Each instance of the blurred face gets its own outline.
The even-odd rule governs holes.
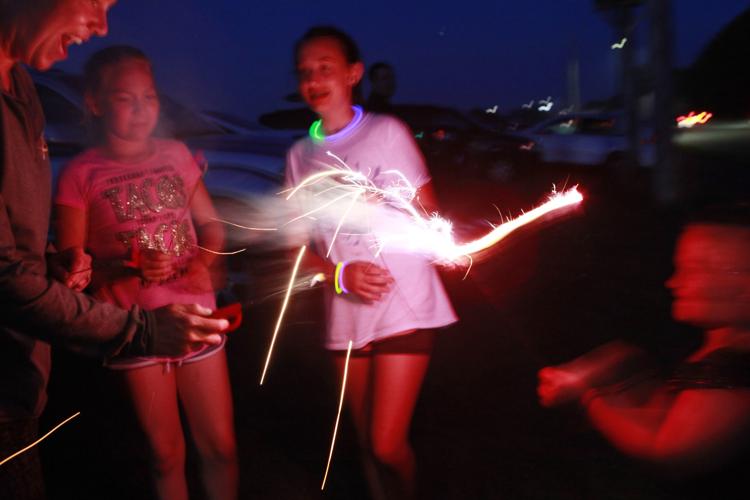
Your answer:
[[[672,310],[674,319],[705,328],[735,327],[744,328],[750,326],[750,230],[728,226],[706,224],[689,226],[683,233],[678,243],[675,255],[675,273],[667,282],[667,287],[671,289],[674,298]]]
[[[14,58],[38,70],[46,70],[56,62],[67,58],[69,45],[81,44],[89,40],[93,35],[104,36],[107,32],[107,11],[117,0],[22,0],[29,4],[16,25],[16,35],[11,45],[11,53]]]
[[[329,112],[340,112],[351,107],[352,103],[352,91],[362,77],[363,65],[359,62],[351,64],[347,61],[341,45],[336,39],[328,37],[321,37],[309,41],[300,48],[297,58],[297,68],[300,94],[313,111],[324,117]]]
[[[94,115],[103,119],[107,136],[129,142],[144,142],[149,138],[157,123],[159,114],[159,101],[150,66],[147,62],[136,59],[129,59],[104,68],[100,88],[96,96],[87,96],[88,105]]]

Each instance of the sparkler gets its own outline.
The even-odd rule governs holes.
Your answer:
[[[313,216],[337,218],[335,231],[327,250],[328,256],[339,233],[352,212],[356,201],[362,198],[378,201],[374,209],[379,210],[372,219],[370,226],[363,233],[372,238],[378,255],[385,249],[396,251],[429,255],[439,264],[454,264],[463,257],[469,257],[496,244],[516,229],[550,212],[576,204],[583,199],[581,193],[574,187],[562,193],[553,192],[544,204],[516,218],[496,226],[487,234],[476,240],[464,243],[456,243],[452,233],[452,223],[436,214],[425,216],[416,209],[413,202],[418,190],[397,170],[386,171],[381,174],[391,176],[395,180],[390,184],[381,188],[365,175],[352,170],[335,153],[327,153],[341,164],[308,176],[286,194],[287,201],[299,194],[301,190],[317,186],[326,179],[335,181],[332,186],[325,184],[314,197],[317,203],[290,222]],[[341,202],[349,201],[342,215],[337,209]],[[321,198],[326,193],[330,194],[331,199]],[[354,220],[363,219],[360,212]]]
[[[451,222],[435,214],[427,216],[420,213],[413,205],[417,190],[402,173],[396,170],[381,172],[383,176],[391,176],[395,181],[380,188],[367,175],[353,170],[335,154],[327,150],[327,155],[338,161],[339,166],[332,165],[303,179],[297,186],[286,191],[286,201],[314,187],[317,191],[312,198],[316,204],[311,207],[304,207],[303,214],[290,219],[285,225],[304,219],[336,217],[335,229],[326,256],[330,255],[333,244],[357,204],[382,210],[373,219],[377,222],[361,233],[353,233],[372,237],[375,242],[377,256],[385,249],[431,255],[435,262],[444,265],[454,264],[462,257],[472,261],[472,256],[495,245],[517,229],[534,221],[547,214],[579,203],[583,198],[576,186],[561,193],[554,191],[542,205],[496,226],[484,236],[468,242],[458,243],[454,240]],[[295,287],[295,280],[305,249],[302,245],[297,257],[268,351],[260,383],[263,385],[274,347],[291,294]],[[331,464],[345,393],[352,343],[350,339],[348,346],[339,402],[326,468],[321,486],[322,491],[325,487]],[[325,275],[316,274],[310,282],[309,287],[326,280]],[[343,214],[339,213],[337,205],[343,202],[348,202]]]
[[[76,413],[66,419],[53,428],[43,436],[27,446],[7,457],[0,462],[0,466],[29,450],[41,442],[61,427],[73,419],[80,415],[80,412],[76,412]]]

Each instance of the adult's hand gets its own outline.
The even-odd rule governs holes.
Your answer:
[[[394,280],[387,269],[382,268],[372,263],[364,261],[354,261],[347,264],[341,278],[346,289],[351,293],[356,295],[363,301],[367,303],[372,303],[380,300],[389,291]]]
[[[215,345],[221,343],[224,330],[228,329],[229,323],[226,319],[213,319],[209,317],[212,313],[211,309],[194,304],[172,304],[155,310],[154,315],[156,319],[157,334],[153,341],[153,354],[175,356],[183,355],[199,348],[204,344]]]
[[[645,354],[640,349],[625,342],[617,340],[598,347],[564,364],[544,368],[538,373],[539,380],[538,393],[542,406],[553,406],[562,404],[581,397],[589,389],[594,389],[620,382],[644,371]]]
[[[60,252],[48,254],[48,264],[50,274],[56,279],[75,291],[82,291],[87,287],[91,280],[92,274],[92,259],[90,255],[86,253],[82,247],[77,246],[68,248]]]
[[[537,392],[541,406],[550,407],[559,405],[579,399],[589,388],[584,377],[583,373],[573,367],[564,365],[557,366],[549,366],[540,370],[538,374],[538,383]]]

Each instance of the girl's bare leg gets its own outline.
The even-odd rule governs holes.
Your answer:
[[[123,371],[123,377],[135,409],[137,419],[145,433],[151,450],[153,468],[152,472],[155,482],[158,497],[163,500],[187,500],[188,496],[187,486],[184,473],[185,453],[184,437],[180,420],[174,371],[165,373],[162,364]]]
[[[352,416],[360,447],[363,471],[368,484],[372,500],[386,500],[377,466],[370,451],[369,426],[370,417],[369,412],[370,403],[371,353],[360,353],[353,355],[350,359],[347,381],[346,396],[347,406]],[[335,352],[334,359],[337,369],[339,384],[343,377],[346,357],[345,352]]]
[[[205,359],[184,365],[176,369],[177,388],[202,464],[201,472],[208,497],[212,500],[236,500],[238,492],[238,469],[232,397],[225,353],[223,350]]]

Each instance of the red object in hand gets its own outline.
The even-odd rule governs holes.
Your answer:
[[[131,259],[123,263],[125,267],[136,269],[140,269],[140,249],[137,242],[133,241],[133,244],[131,248]]]
[[[232,304],[225,306],[214,311],[210,316],[210,318],[217,319],[227,319],[230,323],[228,328],[223,332],[227,333],[236,330],[240,325],[242,321],[242,308],[240,303],[232,303]]]

